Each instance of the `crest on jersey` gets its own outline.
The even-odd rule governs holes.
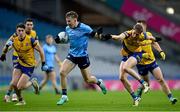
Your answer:
[[[29,43],[26,43],[26,46],[29,46]]]

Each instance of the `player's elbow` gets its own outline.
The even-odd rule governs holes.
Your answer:
[[[165,80],[163,78],[160,78],[156,80],[161,84],[165,83]]]

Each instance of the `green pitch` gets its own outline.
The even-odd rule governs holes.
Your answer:
[[[179,103],[178,101],[176,105],[171,105],[166,96],[160,91],[151,91],[147,94],[143,94],[143,97],[138,107],[132,107],[132,102],[131,98],[127,92],[126,91],[120,92],[122,91],[116,92],[109,92],[105,95],[104,96],[101,92],[93,91],[72,91],[68,93],[69,97],[69,102],[68,102],[61,106],[57,106],[56,104],[57,100],[58,102],[59,96],[55,95],[54,91],[50,92],[41,92],[41,94],[40,95],[36,95],[31,92],[24,92],[23,94],[27,104],[24,106],[16,106],[15,103],[11,102],[12,103],[6,103],[2,101],[2,100],[4,96],[4,92],[2,93],[1,91],[0,96],[0,111],[36,111],[44,111],[42,110],[49,111],[172,111],[180,111],[180,91],[175,91],[173,91],[174,96],[179,99]]]

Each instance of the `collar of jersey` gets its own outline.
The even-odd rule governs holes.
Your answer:
[[[79,27],[80,27],[81,23],[79,22],[77,26],[71,29],[75,29]]]

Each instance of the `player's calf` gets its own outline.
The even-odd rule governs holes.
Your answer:
[[[141,97],[143,92],[143,87],[139,87],[137,90],[136,95],[139,97]]]

